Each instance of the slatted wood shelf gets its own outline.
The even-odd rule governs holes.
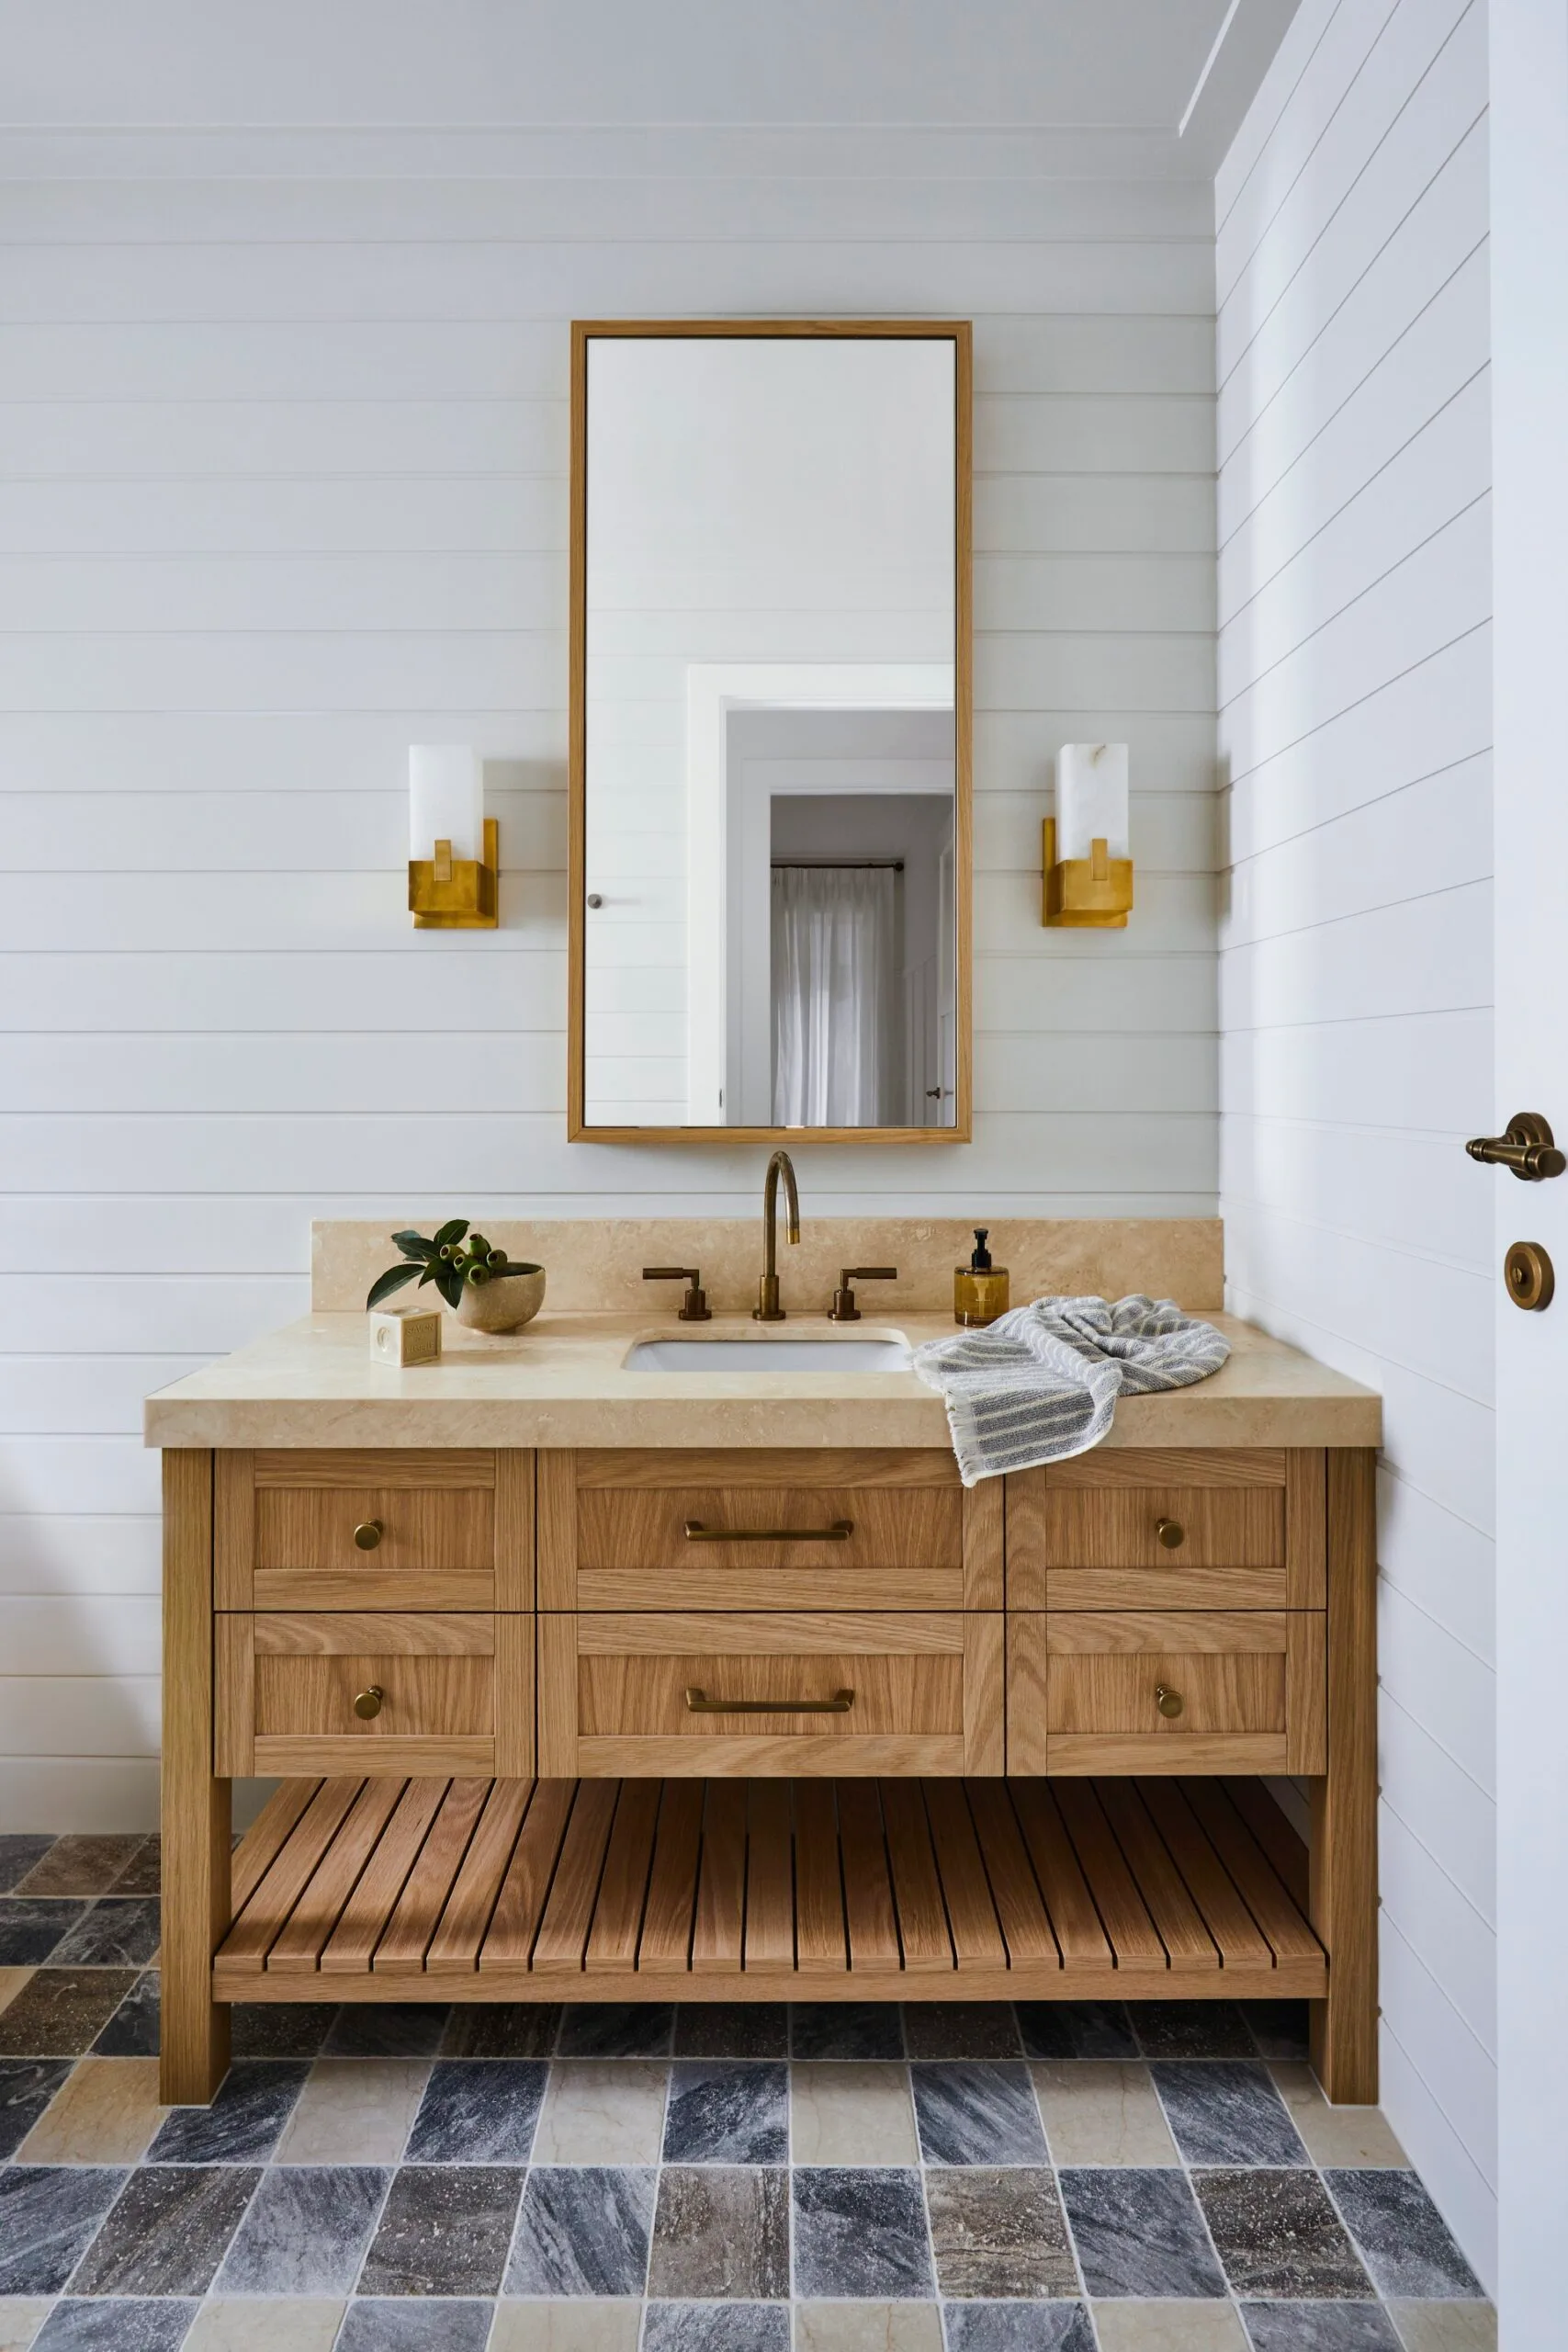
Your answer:
[[[1323,1996],[1327,1960],[1305,1917],[1305,1851],[1283,1815],[1256,1781],[1167,1779],[761,1781],[331,1779],[284,1782],[233,1856],[231,1927],[213,1962],[219,2000],[551,1999],[780,1998],[793,1985],[811,1999]]]

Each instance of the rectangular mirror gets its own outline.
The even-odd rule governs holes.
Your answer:
[[[970,345],[964,322],[615,322],[573,327],[569,1134],[605,1141],[814,1138],[952,1142],[970,1136]]]

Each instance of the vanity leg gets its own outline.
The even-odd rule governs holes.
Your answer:
[[[169,2105],[208,2104],[229,2069],[230,2010],[211,1998],[211,1959],[230,1923],[231,1784],[213,1776],[213,1456],[209,1451],[166,1450],[163,1456],[164,1546],[164,1686],[162,1780],[161,2101]]]
[[[1312,2005],[1311,2059],[1327,2099],[1339,2104],[1375,2104],[1378,2097],[1378,1924],[1375,1453],[1369,1449],[1329,1449],[1326,1455],[1327,1601],[1327,1770],[1313,1782],[1310,1898],[1312,1921],[1329,1955],[1329,1996]]]

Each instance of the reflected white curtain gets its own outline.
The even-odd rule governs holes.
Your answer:
[[[783,866],[772,873],[772,983],[773,1034],[773,1123],[793,1127],[901,1125],[893,1098],[897,1088],[896,1010],[897,930],[897,873],[890,867]]]

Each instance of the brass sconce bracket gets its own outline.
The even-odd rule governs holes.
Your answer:
[[[479,861],[453,859],[449,842],[439,841],[434,844],[435,855],[431,859],[409,862],[409,905],[416,928],[494,928],[498,921],[499,820],[486,817],[483,821],[483,858]]]
[[[1134,903],[1134,861],[1110,858],[1106,841],[1095,840],[1089,859],[1057,860],[1055,819],[1048,817],[1043,820],[1043,923],[1047,926],[1109,928],[1124,928]]]

